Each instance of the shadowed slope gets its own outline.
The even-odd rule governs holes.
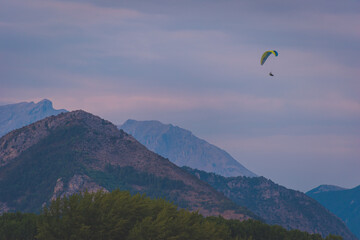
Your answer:
[[[187,168],[183,168],[207,183],[241,206],[245,206],[253,212],[263,218],[267,223],[280,225],[288,229],[297,229],[313,233],[319,233],[326,237],[329,234],[341,235],[346,239],[356,239],[356,237],[350,232],[342,221],[318,203],[303,193],[289,189],[274,183],[270,180],[263,177],[250,178],[246,177],[230,177],[228,178],[211,173],[207,173],[203,171]]]
[[[336,186],[326,185],[322,185],[306,193],[309,196],[316,200],[333,213],[344,221],[351,231],[360,239],[360,186],[350,189],[341,188]]]
[[[241,219],[249,218],[252,214],[246,210],[242,209],[211,187],[157,154],[150,151],[131,136],[121,130],[109,122],[84,111],[75,111],[50,117],[9,133],[0,139],[0,188],[2,192],[0,199],[2,211],[12,210],[33,211],[39,210],[42,204],[57,196],[74,193],[86,189],[91,191],[103,188],[110,191],[116,188],[126,189],[132,192],[141,192],[153,197],[165,197],[179,205],[194,210],[198,210],[205,215],[214,215],[221,214],[226,217]]]

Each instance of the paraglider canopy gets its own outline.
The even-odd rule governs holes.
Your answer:
[[[261,58],[261,62],[260,60],[261,65],[263,65],[267,59],[271,54],[275,54],[273,55],[278,56],[278,52],[274,50],[271,50],[264,52]]]

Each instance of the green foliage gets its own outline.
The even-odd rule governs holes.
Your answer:
[[[163,199],[153,200],[141,194],[132,195],[127,191],[115,190],[109,194],[101,191],[94,193],[87,192],[53,200],[49,206],[45,206],[40,215],[15,213],[3,214],[0,218],[0,239],[11,240],[15,239],[68,240],[74,239],[79,240],[109,240],[113,239],[136,240],[164,240],[198,240],[202,239],[217,240],[221,239],[228,240],[323,240],[319,234],[310,234],[296,230],[289,231],[279,226],[271,226],[259,221],[251,220],[241,222],[236,220],[227,220],[221,217],[204,217],[197,213],[181,209],[167,201]],[[330,235],[325,240],[341,240],[338,236]]]
[[[322,240],[323,238],[318,234],[311,234],[297,230],[287,230],[281,226],[275,225],[269,225],[259,221],[253,220],[249,220],[241,222],[236,220],[226,220],[220,217],[208,217],[207,219],[210,221],[214,221],[220,225],[223,224],[227,226],[230,230],[230,239],[253,240]],[[328,239],[329,236],[335,236],[330,234],[325,240],[329,240],[333,238]],[[337,236],[336,240],[342,239],[341,237]]]
[[[29,214],[31,213],[23,214],[18,212],[16,213],[4,213],[0,218],[0,239],[13,240],[21,239],[22,240],[30,240],[35,239],[35,235],[37,234],[37,227],[36,223],[37,217],[35,214]]]
[[[342,240],[342,238],[341,237],[336,235],[331,234],[329,235],[324,239],[327,240]]]
[[[111,193],[104,193],[104,192],[76,194],[62,199],[59,198],[53,201],[49,207],[45,207],[40,218],[38,230],[39,232],[38,239],[45,239],[119,239],[119,237],[126,239],[205,239],[218,239],[226,233],[223,228],[217,228],[215,223],[206,221],[201,215],[183,210],[177,210],[176,206],[162,199],[152,200],[143,195],[137,194],[133,196],[128,192],[116,190]]]

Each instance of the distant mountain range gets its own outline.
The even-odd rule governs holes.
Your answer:
[[[309,196],[316,200],[332,212],[343,220],[351,231],[360,239],[360,186],[350,189],[346,189],[335,186],[327,185],[322,185],[306,193]]]
[[[310,196],[310,195],[314,195],[326,192],[332,192],[346,190],[348,189],[341,187],[333,185],[321,185],[307,192],[306,194]]]
[[[55,110],[52,105],[52,102],[46,99],[44,99],[36,104],[33,102],[23,102],[19,103],[0,106],[0,137],[11,131],[22,127],[52,115],[56,115],[63,112],[67,111],[63,109]]]
[[[3,122],[0,129],[18,129],[0,138],[0,212],[17,210],[26,211],[38,211],[43,204],[56,197],[74,193],[86,189],[93,191],[100,189],[110,191],[116,188],[126,189],[133,193],[144,193],[152,197],[165,197],[182,207],[200,211],[204,215],[221,215],[228,218],[244,219],[251,218],[262,218],[268,223],[281,225],[287,228],[298,229],[314,233],[320,233],[324,236],[330,233],[342,235],[346,240],[356,239],[348,229],[334,216],[300,192],[287,189],[253,173],[244,167],[224,151],[194,136],[191,132],[169,124],[165,125],[157,121],[142,121],[129,120],[121,126],[122,132],[109,122],[84,111],[77,111],[50,117],[36,122],[36,117],[41,118],[41,114],[55,115],[67,110],[54,110],[49,100],[43,100],[37,104],[31,103],[23,103],[1,106],[0,108],[7,117],[0,116]],[[332,186],[322,186],[311,191],[313,195],[334,192],[341,192],[346,189]],[[180,169],[166,159],[150,151],[146,147],[163,155],[179,166],[188,166],[216,173],[208,173],[188,168]],[[357,213],[349,219],[358,217],[358,208],[350,208],[349,212]],[[144,146],[124,131],[127,131],[140,141]],[[24,127],[25,122],[34,123]],[[234,176],[251,176],[251,178]],[[352,221],[343,220],[347,223]],[[187,171],[196,176],[190,175]]]
[[[166,125],[158,121],[143,121],[127,120],[120,128],[134,136],[139,141],[151,150],[167,158],[178,166],[186,166],[220,174],[226,176],[248,176],[252,177],[257,175],[247,169],[223,150],[193,135],[190,131],[174,126],[170,124]],[[51,101],[44,99],[36,104],[33,102],[25,102],[0,106],[0,137],[11,131],[35,122],[49,116],[55,115],[68,111],[64,109],[58,110],[54,109]]]
[[[257,175],[247,169],[236,160],[229,154],[223,150],[195,136],[189,131],[170,124],[164,124],[158,121],[145,121],[127,120],[124,124],[118,127],[136,138],[140,142],[149,149],[167,158],[178,166],[187,166],[209,172],[213,172],[225,176],[242,176],[255,177]]]
[[[326,209],[316,201],[301,192],[288,189],[275,183],[263,177],[256,177],[252,178],[246,177],[225,177],[212,173],[210,173],[185,167],[183,168],[207,183],[239,205],[244,206],[262,218],[269,224],[276,225],[280,225],[288,229],[298,229],[312,233],[319,233],[325,236],[331,233],[343,236],[346,239],[356,239],[354,235],[350,232],[342,221]]]
[[[75,111],[49,117],[19,129],[15,130],[0,138],[0,212],[18,210],[27,212],[39,211],[42,205],[57,197],[85,190],[94,191],[101,189],[108,191],[118,188],[135,193],[145,193],[153,198],[164,197],[182,207],[192,210],[197,210],[204,215],[221,215],[227,218],[243,219],[256,218],[258,217],[244,208],[240,207],[208,185],[164,158],[150,151],[131,136],[107,121],[83,111]]]

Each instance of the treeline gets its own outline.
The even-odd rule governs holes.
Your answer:
[[[288,231],[280,226],[271,226],[258,221],[250,220],[241,222],[236,220],[227,220],[221,217],[204,217],[198,213],[180,209],[163,199],[152,200],[140,194],[132,195],[126,191],[116,190],[110,193],[101,192],[75,194],[71,196],[52,201],[49,206],[45,206],[40,214],[20,213],[6,213],[0,216],[0,239],[11,240],[15,239],[28,240],[36,239],[43,240],[68,240],[72,239],[101,240],[115,239],[134,240],[158,240],[163,239],[169,240],[212,239],[217,240],[221,239],[232,240],[320,240],[324,239],[318,234],[311,234],[295,230]],[[324,240],[338,240],[342,237],[330,235]]]

